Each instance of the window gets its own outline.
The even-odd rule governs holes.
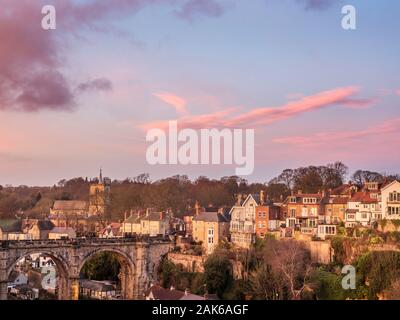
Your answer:
[[[296,197],[290,197],[289,200],[290,203],[296,203]]]
[[[367,217],[367,213],[362,213],[361,216],[362,219],[367,219],[368,215]]]
[[[209,228],[208,231],[208,244],[213,244],[214,242],[214,230],[213,228]]]

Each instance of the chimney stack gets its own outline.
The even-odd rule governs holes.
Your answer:
[[[238,194],[237,197],[237,201],[236,205],[239,206],[241,206],[242,198],[242,194]]]
[[[265,195],[263,190],[260,190],[260,203],[262,206],[265,202]]]
[[[160,220],[163,220],[164,218],[164,213],[162,212],[160,212]]]
[[[198,201],[196,199],[195,208],[195,212],[196,216],[198,216],[200,212],[200,206]]]

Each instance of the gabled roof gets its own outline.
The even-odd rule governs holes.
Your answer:
[[[257,206],[261,205],[260,196],[260,194],[249,194],[246,198],[242,204],[243,207],[247,201],[251,198],[256,202]],[[266,204],[270,202],[273,203],[270,200],[266,199],[265,201],[265,205]]]
[[[382,187],[381,191],[382,189],[382,191],[390,187],[395,184],[400,184],[400,182],[396,180],[392,181],[391,183],[389,183]]]
[[[177,300],[181,299],[184,295],[185,293],[181,291],[173,289],[166,289],[158,285],[153,285],[145,292],[146,296],[150,296],[150,292],[152,294],[154,299],[157,300]]]

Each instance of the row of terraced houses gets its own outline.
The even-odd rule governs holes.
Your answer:
[[[240,247],[246,248],[256,241],[257,237],[263,238],[268,232],[279,232],[281,237],[292,237],[295,233],[321,239],[336,235],[338,225],[343,225],[347,228],[358,226],[370,227],[381,219],[400,219],[400,181],[394,181],[389,183],[366,182],[362,188],[350,183],[329,191],[312,194],[307,194],[299,190],[296,194],[292,194],[280,203],[271,202],[262,190],[259,194],[253,194],[245,196],[239,195],[236,204],[230,211],[230,236],[231,242]]]

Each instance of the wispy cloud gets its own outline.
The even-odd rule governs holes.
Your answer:
[[[165,103],[175,108],[175,109],[180,115],[184,115],[188,113],[187,107],[187,103],[185,99],[174,94],[166,92],[162,92],[158,93],[154,93],[153,95]]]
[[[323,132],[318,133],[311,136],[297,136],[285,137],[273,139],[273,143],[286,144],[296,146],[300,148],[308,147],[315,148],[313,147],[325,146],[334,149],[344,145],[352,144],[356,141],[365,141],[365,139],[373,137],[379,137],[380,142],[384,141],[385,137],[398,137],[400,133],[400,118],[395,118],[373,126],[371,126],[364,130],[356,131]]]
[[[109,91],[113,88],[112,84],[110,80],[105,78],[98,78],[96,79],[90,80],[86,82],[82,83],[78,85],[77,90],[81,92],[90,91]]]
[[[219,17],[224,13],[226,9],[226,5],[220,1],[214,0],[188,0],[182,5],[178,11],[176,11],[176,15],[180,18],[185,20],[192,21],[197,18],[204,16],[213,17]]]
[[[238,108],[231,108],[215,113],[200,115],[188,115],[178,119],[178,124],[180,127],[193,128],[217,127],[240,128],[253,128],[267,125],[302,114],[322,109],[330,106],[341,105],[347,107],[364,107],[375,103],[376,99],[358,99],[354,97],[359,91],[359,87],[344,87],[322,92],[314,95],[304,97],[296,101],[292,101],[280,106],[258,108],[238,115]],[[145,124],[145,128],[160,126],[164,128],[168,126],[168,121],[160,121],[156,122]]]
[[[295,0],[298,2],[302,3],[304,6],[306,10],[322,10],[326,9],[330,7],[334,4],[340,1],[336,0]]]

